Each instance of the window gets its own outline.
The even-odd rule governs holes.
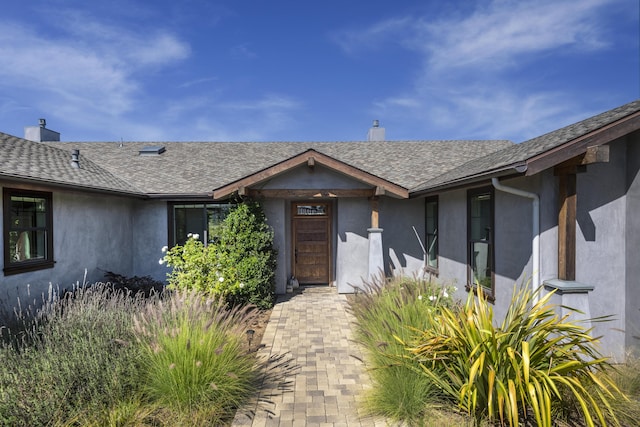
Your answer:
[[[491,298],[494,298],[494,281],[493,274],[494,270],[493,219],[493,188],[483,188],[479,189],[469,190],[468,196],[468,286],[471,288],[477,285],[481,286],[485,294]]]
[[[426,199],[425,212],[426,247],[426,267],[428,271],[437,272],[438,266],[438,198],[437,197],[431,197]]]
[[[52,208],[52,193],[4,188],[3,193],[3,204],[4,234],[3,238],[4,248],[4,274],[8,275],[48,268],[52,268],[54,264],[53,257],[53,231]]]
[[[176,203],[170,205],[169,216],[170,227],[169,240],[170,245],[181,245],[186,243],[188,233],[199,234],[200,240],[210,243],[215,242],[219,226],[226,217],[234,204],[229,203],[211,204],[200,203],[196,204]]]

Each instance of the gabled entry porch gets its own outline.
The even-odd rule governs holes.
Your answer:
[[[285,293],[287,280],[293,275],[302,284],[336,285],[341,294],[355,291],[351,285],[378,273],[384,268],[382,240],[382,230],[379,223],[378,200],[383,197],[402,199],[409,198],[407,189],[373,175],[314,150],[309,150],[213,191],[214,199],[223,199],[234,195],[250,197],[263,201],[269,222],[273,226],[278,249],[277,293]]]

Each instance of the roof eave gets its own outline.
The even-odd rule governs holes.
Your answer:
[[[113,189],[106,188],[86,185],[76,184],[52,180],[33,177],[26,177],[18,175],[8,174],[0,174],[0,178],[10,182],[29,183],[48,186],[52,187],[86,191],[94,193],[108,194],[133,197],[142,198],[147,198],[147,195],[142,192]]]
[[[410,191],[410,197],[415,198],[427,196],[447,191],[468,187],[476,186],[487,181],[491,181],[491,178],[510,177],[522,176],[526,174],[527,166],[525,162],[519,162],[492,170],[452,180],[416,191]]]
[[[299,166],[306,164],[310,167],[314,167],[317,164],[327,167],[355,179],[370,185],[375,188],[377,192],[382,193],[388,196],[399,198],[409,198],[409,193],[408,189],[343,162],[312,149],[309,149],[299,154],[284,160],[271,166],[232,182],[213,190],[213,195],[214,199],[223,199],[237,193],[241,193],[247,188],[287,172]]]
[[[597,147],[608,143],[640,129],[640,110],[608,124],[550,149],[531,157],[526,160],[527,166],[526,176],[530,176],[568,160],[585,153],[589,147]]]

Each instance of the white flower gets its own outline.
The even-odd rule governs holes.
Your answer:
[[[192,236],[193,239],[198,240],[199,238],[199,234],[196,233],[195,232]]]
[[[220,282],[224,282],[225,278],[224,280],[224,277],[220,276],[222,277],[219,277],[218,281]]]
[[[158,261],[160,265],[163,265],[165,263],[165,259],[164,258],[160,258],[162,259],[158,259],[160,260]]]
[[[187,238],[191,238],[193,235],[193,233],[188,233],[187,236]]]
[[[164,254],[165,253],[168,251],[168,246],[163,246],[161,250]]]
[[[443,296],[444,298],[448,298],[449,296],[449,295],[446,290],[443,290]]]
[[[422,300],[423,299],[422,295],[419,295],[418,298],[418,300]]]
[[[458,291],[458,288],[455,286],[453,286],[453,291],[456,292]]]
[[[242,288],[246,285],[244,283],[240,283],[239,286],[241,288]]]
[[[431,295],[430,297],[429,295],[429,300],[433,302],[434,301],[438,298],[437,297],[433,295]]]

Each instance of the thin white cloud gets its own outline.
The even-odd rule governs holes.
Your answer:
[[[90,103],[92,108],[106,112],[117,113],[127,111],[131,105],[131,98],[137,87],[136,83],[130,80],[125,72],[114,64],[98,56],[91,49],[81,49],[69,43],[49,40],[24,27],[5,22],[2,25],[5,31],[0,32],[0,61],[3,65],[0,69],[1,84],[22,88],[28,91],[36,91],[40,93],[40,102],[47,101],[55,105],[65,102],[72,103],[79,103],[78,109],[86,108]]]
[[[244,43],[233,46],[231,49],[231,53],[232,57],[240,59],[255,59],[258,57],[257,53],[252,50],[249,43]]]
[[[58,10],[48,13],[46,23],[37,23],[37,19],[20,23],[0,20],[0,26],[4,29],[0,34],[0,84],[9,93],[20,90],[21,98],[34,109],[46,112],[49,118],[59,118],[62,122],[72,117],[74,122],[94,129],[99,126],[110,127],[124,116],[138,110],[137,106],[149,97],[144,93],[145,81],[150,67],[156,68],[182,61],[190,55],[190,46],[174,35],[161,29],[149,30],[137,27],[134,31],[121,25],[113,25],[80,13]],[[131,127],[141,129],[140,124],[131,122]]]
[[[514,138],[518,141],[538,135],[541,130],[552,130],[560,120],[566,123],[583,118],[579,97],[557,89],[527,82],[527,66],[540,66],[540,59],[555,55],[579,55],[610,47],[604,22],[608,6],[619,4],[619,0],[493,0],[475,3],[472,10],[464,10],[433,20],[428,17],[390,18],[363,30],[342,33],[337,43],[344,51],[351,54],[392,40],[421,57],[422,69],[409,77],[413,79],[399,93],[374,101],[372,113],[379,117],[391,118],[398,123],[421,123],[425,133],[457,138]]]
[[[381,44],[385,43],[392,39],[400,42],[409,41],[407,37],[407,30],[415,26],[415,22],[412,18],[406,17],[398,17],[381,21],[371,26],[355,30],[342,31],[336,32],[329,37],[336,43],[347,53],[353,53],[365,49],[370,50],[379,48]]]
[[[130,30],[120,25],[109,25],[79,11],[61,11],[56,13],[55,25],[71,39],[81,41],[74,45],[79,49],[90,48],[109,60],[117,63],[130,70],[134,70],[140,67],[162,65],[185,59],[190,55],[190,48],[188,44],[180,40],[174,35],[162,30],[137,27],[137,31]],[[67,43],[73,43],[69,39]]]
[[[214,76],[210,76],[212,77],[205,77],[187,81],[182,83],[177,86],[179,88],[187,88],[200,85],[218,80],[218,77]]]
[[[422,46],[429,54],[428,62],[431,66],[443,69],[474,66],[497,68],[507,65],[513,65],[526,56],[540,52],[569,47],[580,50],[601,48],[607,43],[600,38],[597,14],[611,0],[551,1],[493,1],[487,7],[481,8],[462,20],[451,19],[432,23],[419,22],[416,27],[417,33],[416,47]]]

